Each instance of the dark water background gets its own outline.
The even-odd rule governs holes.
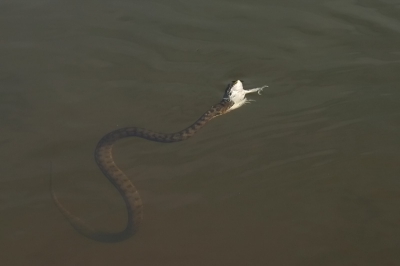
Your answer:
[[[6,265],[274,265],[400,265],[400,0],[335,0],[203,1],[53,0],[2,0],[0,5],[0,156],[2,173],[0,179],[0,265]],[[268,84],[270,88],[261,96],[250,96],[257,101],[214,120],[193,138],[182,143],[164,144],[135,139],[120,141],[115,148],[116,161],[138,187],[145,205],[145,218],[139,233],[127,241],[115,244],[98,243],[84,238],[73,230],[51,202],[48,185],[51,161],[55,188],[65,206],[98,228],[117,230],[124,226],[125,211],[119,195],[98,170],[93,159],[93,150],[97,141],[107,132],[120,127],[134,125],[167,132],[183,129],[220,99],[227,83],[234,79],[243,79],[247,88]]]

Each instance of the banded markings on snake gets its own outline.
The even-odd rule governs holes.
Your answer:
[[[102,137],[96,146],[94,154],[95,160],[98,166],[103,173],[118,191],[124,200],[127,212],[127,223],[125,229],[119,232],[105,232],[99,231],[89,226],[85,221],[74,215],[64,207],[58,199],[52,187],[52,182],[50,179],[50,191],[54,202],[57,207],[69,222],[73,228],[81,234],[93,240],[104,242],[119,242],[127,239],[137,232],[143,216],[143,205],[139,194],[136,188],[127,176],[118,168],[113,159],[112,152],[112,148],[114,143],[119,140],[128,137],[138,137],[153,141],[167,143],[182,141],[191,137],[210,120],[218,116],[240,107],[250,101],[244,96],[249,93],[261,92],[265,86],[248,90],[244,90],[242,81],[236,80],[229,84],[221,101],[213,106],[198,119],[198,120],[188,127],[175,133],[160,133],[145,129],[136,127],[128,127],[115,130]]]

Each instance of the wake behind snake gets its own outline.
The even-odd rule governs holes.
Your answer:
[[[118,242],[127,239],[137,231],[142,219],[143,213],[143,205],[139,194],[136,188],[127,176],[118,168],[113,159],[112,152],[113,144],[120,139],[128,137],[140,137],[152,141],[168,143],[182,141],[191,137],[209,121],[217,116],[222,115],[232,110],[240,107],[244,104],[249,102],[244,95],[256,92],[260,93],[265,86],[244,91],[242,81],[238,80],[229,84],[221,101],[212,107],[206,112],[194,123],[190,126],[182,130],[175,133],[158,133],[146,129],[134,127],[128,127],[115,130],[102,137],[96,146],[94,154],[95,160],[98,166],[103,173],[119,192],[125,202],[127,213],[127,224],[124,230],[117,232],[105,232],[99,231],[90,227],[82,220],[67,210],[60,202],[54,192],[50,182],[50,189],[52,197],[57,207],[70,223],[78,232],[87,237],[94,240],[104,242]]]

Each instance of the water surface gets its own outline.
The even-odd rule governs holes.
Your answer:
[[[397,0],[209,1],[130,1],[126,0],[108,1],[40,1],[14,0],[0,2],[0,138],[2,169],[0,180],[0,260],[2,265],[353,265],[397,265],[399,261],[400,231],[399,227],[400,191],[400,5]],[[243,79],[247,88],[268,84],[270,88],[261,96],[251,95],[255,102],[214,120],[189,141],[167,145],[136,139],[120,141],[115,148],[116,162],[130,177],[139,189],[145,205],[145,218],[139,233],[127,241],[115,244],[103,244],[86,239],[74,231],[51,202],[47,180],[53,175],[56,190],[65,206],[98,228],[117,230],[124,226],[125,211],[119,195],[98,170],[93,159],[93,150],[98,140],[106,133],[117,128],[133,125],[166,132],[179,130],[189,125],[212,105],[220,100],[226,85],[233,79]]]

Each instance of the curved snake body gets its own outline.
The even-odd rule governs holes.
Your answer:
[[[90,227],[85,222],[68,211],[60,202],[51,188],[50,188],[53,199],[57,207],[70,223],[78,232],[87,237],[94,240],[104,242],[116,242],[124,240],[133,235],[137,230],[141,222],[143,205],[139,193],[133,184],[125,174],[118,168],[113,159],[112,154],[112,148],[114,143],[122,138],[131,137],[138,137],[153,141],[168,143],[186,140],[192,136],[209,121],[215,117],[226,113],[241,106],[249,101],[245,97],[246,93],[259,92],[266,86],[249,90],[244,90],[242,82],[239,80],[231,83],[227,88],[223,99],[217,104],[213,106],[194,123],[190,126],[181,131],[174,133],[160,133],[141,128],[133,127],[128,127],[115,130],[107,134],[101,138],[96,147],[94,155],[96,163],[103,173],[119,192],[125,203],[128,215],[126,228],[119,232],[101,232]]]

